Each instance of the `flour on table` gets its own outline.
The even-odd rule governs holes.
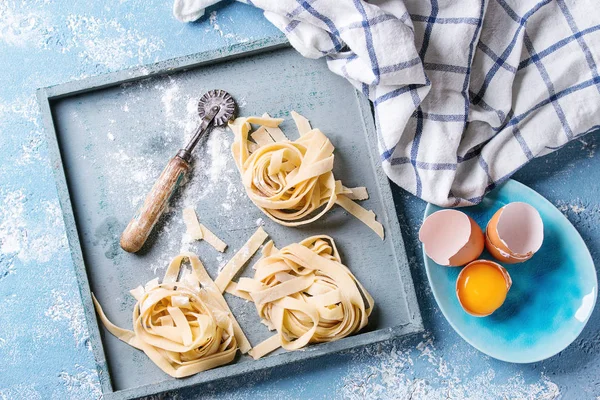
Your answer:
[[[53,259],[55,255],[67,247],[67,243],[60,209],[56,200],[42,202],[42,207],[37,208],[34,212],[25,213],[25,205],[28,199],[23,188],[5,194],[0,187],[0,253],[6,255],[8,260],[0,270],[0,279],[17,271],[12,266],[11,258],[17,257],[21,262],[32,262],[44,263]],[[28,219],[39,219],[45,221],[48,225],[36,225],[28,224]],[[54,229],[48,229],[49,225]]]
[[[215,31],[221,36],[223,36],[223,32],[217,22],[217,18],[218,14],[217,11],[212,11],[209,16],[209,22],[213,29]]]
[[[0,400],[20,399],[35,400],[40,400],[44,397],[37,391],[34,385],[23,384],[19,384],[14,386],[6,388],[0,388]]]
[[[169,86],[164,90],[162,98],[161,96],[161,101],[165,110],[167,118],[173,117],[173,104],[178,92],[179,92],[179,87],[175,80],[171,78]]]
[[[96,370],[86,368],[78,364],[75,364],[75,373],[70,373],[66,371],[62,371],[59,375],[61,382],[65,387],[73,399],[101,399],[102,393],[97,383],[99,378]]]
[[[73,335],[78,346],[87,342],[89,335],[87,326],[84,315],[83,308],[81,301],[78,295],[74,296],[75,295],[54,289],[51,292],[51,296],[53,300],[53,304],[46,310],[44,314],[54,321],[59,322],[64,321],[68,323],[68,328]]]
[[[46,15],[36,11],[22,11],[26,7],[13,6],[7,1],[1,1],[0,6],[0,41],[10,46],[25,48],[29,47],[45,49],[49,47],[47,39],[51,37],[55,29],[51,25]]]
[[[210,32],[211,30],[216,33],[223,38],[228,42],[243,43],[248,43],[251,39],[247,37],[243,37],[235,33],[230,32],[225,34],[221,28],[218,22],[218,11],[212,11],[209,15],[209,23],[212,28],[205,29],[205,32]],[[243,107],[243,105],[238,104],[239,107]]]
[[[108,19],[79,15],[68,15],[65,22],[72,36],[63,42],[60,50],[64,52],[74,50],[79,52],[79,57],[86,62],[103,66],[106,70],[116,70],[131,62],[142,64],[154,61],[153,54],[163,49],[165,45],[163,40],[158,37],[145,35],[135,29],[126,29],[118,19]]]
[[[556,202],[556,206],[563,214],[568,215],[566,214],[571,213],[577,215],[578,215],[585,212],[586,211],[586,207],[581,201],[577,201],[572,203],[568,203],[564,201],[560,200]]]
[[[453,353],[457,357],[451,357],[456,363],[450,363],[436,351],[434,337],[427,332],[421,337],[399,339],[350,351],[352,362],[349,373],[344,377],[338,395],[343,398],[361,400],[368,398],[391,399],[434,400],[459,399],[470,400],[505,398],[516,398],[524,400],[554,400],[560,397],[559,387],[540,372],[538,381],[528,382],[519,374],[507,378],[497,377],[491,363],[486,366],[484,361],[480,369],[473,370],[467,360],[471,357],[476,357],[478,351],[461,342],[460,347],[444,353],[447,357]],[[414,371],[421,371],[428,379],[420,378]],[[431,375],[422,371],[432,371]]]

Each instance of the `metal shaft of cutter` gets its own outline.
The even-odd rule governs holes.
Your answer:
[[[201,122],[190,140],[186,146],[177,153],[177,155],[189,163],[191,160],[191,154],[193,150],[198,143],[201,138],[208,130],[211,123],[220,110],[220,106],[213,106],[204,116],[201,121]]]

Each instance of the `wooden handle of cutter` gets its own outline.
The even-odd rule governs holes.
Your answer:
[[[190,164],[180,157],[176,156],[170,160],[165,168],[147,196],[142,207],[132,219],[122,234],[120,240],[120,244],[123,249],[128,252],[136,252],[142,247],[156,223],[164,211],[172,195],[181,182],[185,174],[190,168]]]

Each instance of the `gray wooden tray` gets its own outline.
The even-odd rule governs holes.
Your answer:
[[[42,89],[37,92],[49,138],[49,148],[70,244],[104,397],[110,399],[138,397],[242,374],[384,340],[422,330],[422,325],[389,184],[379,162],[374,125],[368,101],[345,81],[328,70],[324,61],[303,59],[282,39],[250,43]],[[367,328],[359,334],[336,342],[309,346],[303,351],[289,352],[279,351],[258,361],[239,355],[234,363],[179,380],[171,378],[158,369],[143,353],[119,341],[98,325],[90,293],[94,292],[111,320],[120,327],[131,328],[131,313],[134,301],[128,294],[129,290],[155,277],[162,277],[169,260],[182,249],[197,252],[214,279],[219,269],[262,223],[278,247],[315,234],[328,234],[335,239],[344,261],[375,298],[376,306]],[[131,255],[121,250],[118,243],[120,234],[168,160],[183,145],[197,123],[196,102],[201,94],[212,88],[225,89],[237,99],[241,115],[259,115],[266,111],[273,116],[288,118],[282,127],[290,138],[298,137],[288,112],[293,109],[309,118],[312,124],[326,133],[336,147],[335,176],[349,186],[366,185],[372,198],[361,203],[375,212],[385,228],[386,238],[383,242],[364,225],[337,206],[316,223],[297,229],[277,226],[247,200],[230,154],[232,133],[217,129],[195,152],[195,167],[189,181],[171,203],[171,211],[165,214],[141,253]],[[183,225],[180,211],[187,205],[195,206],[201,221],[230,245],[223,256],[204,242],[182,243]],[[251,343],[255,344],[271,335],[257,318],[253,304],[225,295]]]

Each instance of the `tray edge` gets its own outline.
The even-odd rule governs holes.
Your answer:
[[[412,323],[408,323],[391,328],[388,328],[355,336],[351,336],[334,342],[322,343],[317,346],[310,346],[303,350],[284,353],[262,359],[263,363],[258,369],[254,367],[255,362],[237,363],[227,365],[234,368],[233,373],[225,377],[212,377],[218,374],[218,368],[195,375],[196,379],[203,375],[204,379],[200,379],[193,382],[187,382],[182,380],[166,381],[104,394],[104,400],[125,400],[134,399],[150,395],[160,394],[180,389],[195,387],[203,384],[212,383],[234,378],[244,374],[273,368],[280,364],[277,358],[286,357],[287,364],[311,360],[322,356],[334,354],[360,346],[364,346],[407,335],[419,333],[421,330]]]
[[[88,279],[75,220],[59,147],[47,90],[43,88],[37,90],[36,94],[42,116],[44,128],[46,135],[49,157],[57,191],[70,252],[78,285],[78,288],[87,325],[89,340],[91,345],[102,392],[107,393],[113,392],[113,390],[98,323],[91,295],[91,290]]]
[[[376,173],[378,181],[377,190],[380,191],[381,198],[384,204],[383,215],[379,217],[387,228],[387,237],[392,243],[392,248],[394,252],[394,257],[398,265],[398,273],[403,285],[403,290],[406,297],[406,302],[411,322],[420,331],[424,330],[423,322],[421,317],[411,272],[408,264],[408,260],[404,243],[404,238],[397,214],[395,204],[391,190],[390,181],[385,173],[379,160],[379,154],[376,128],[371,109],[370,101],[358,89],[355,92],[357,102],[362,116],[364,133],[369,147],[369,153],[373,169]],[[401,234],[398,238],[389,234],[393,231],[397,231]],[[404,261],[397,256],[404,253]]]

